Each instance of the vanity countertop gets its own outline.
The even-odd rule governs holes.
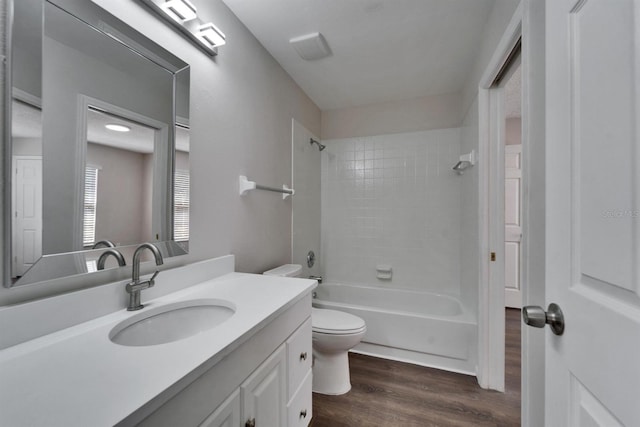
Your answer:
[[[317,285],[314,280],[274,277],[240,273],[230,273],[146,302],[144,309],[136,312],[120,311],[28,341],[0,351],[0,424],[10,426],[87,426],[113,426],[195,371],[208,369],[291,306],[309,293]],[[116,324],[147,309],[174,302],[204,298],[224,299],[235,305],[236,313],[221,325],[188,338],[165,344],[142,347],[128,347],[115,344],[109,340],[109,333]]]

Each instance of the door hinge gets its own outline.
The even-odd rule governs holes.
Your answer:
[[[490,260],[493,262],[497,261],[496,260],[496,254],[495,252],[491,252],[490,256]]]

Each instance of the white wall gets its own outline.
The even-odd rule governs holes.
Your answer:
[[[14,44],[20,47],[12,51],[12,59],[20,71],[13,76],[13,86],[38,98],[42,97],[42,81],[41,77],[42,65],[42,31],[34,31],[31,25],[26,25],[17,27],[14,33]],[[42,22],[43,16],[42,0],[19,0],[14,2],[14,7],[13,16],[16,21],[33,23]],[[2,3],[7,4],[4,0]]]
[[[292,128],[292,150],[293,166],[292,183],[296,193],[292,199],[292,263],[303,265],[302,278],[311,275],[320,275],[322,262],[321,253],[321,153],[316,145],[309,144],[310,138],[319,139],[302,125],[293,119]],[[311,250],[315,253],[316,261],[312,268],[307,267],[307,254]]]
[[[238,195],[238,176],[243,174],[260,183],[277,186],[291,182],[291,120],[292,116],[316,135],[320,133],[320,111],[278,64],[220,0],[192,0],[204,21],[213,21],[227,36],[227,43],[216,58],[208,57],[137,2],[126,0],[94,0],[99,4],[191,65],[191,157],[191,235],[189,255],[166,260],[165,268],[230,253],[236,254],[237,271],[259,272],[290,261],[291,241],[291,201],[283,201],[278,194],[256,191],[242,198]],[[50,284],[10,289],[0,288],[0,305],[67,291],[117,278],[126,278],[130,273],[130,269],[106,272],[78,279],[63,279]]]
[[[461,178],[451,168],[457,162],[460,151],[460,128],[437,130],[357,138],[322,140],[327,147],[322,156],[322,251],[324,275],[329,281],[358,283],[377,286],[412,289],[455,295],[460,294],[460,252]],[[376,279],[376,264],[391,264],[394,278],[390,281]]]
[[[99,167],[98,177],[96,223],[96,241],[107,239],[114,242],[117,246],[142,243],[149,239],[151,232],[151,228],[143,228],[145,209],[144,205],[152,188],[149,183],[145,186],[144,174],[145,154],[130,151],[93,143],[87,143],[86,164]]]
[[[357,107],[329,110],[322,111],[322,140],[329,139],[347,138],[359,136],[370,136],[456,127],[460,125],[462,118],[462,107],[460,94],[444,94],[369,105]]]
[[[21,155],[42,156],[42,138],[13,138],[12,143],[13,143],[12,150],[12,155]]]

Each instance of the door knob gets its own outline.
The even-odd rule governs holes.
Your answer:
[[[563,334],[565,325],[563,313],[559,306],[554,303],[550,303],[546,312],[541,306],[529,306],[523,307],[522,314],[524,323],[530,326],[538,328],[542,328],[547,324],[549,324],[554,334],[559,335]]]

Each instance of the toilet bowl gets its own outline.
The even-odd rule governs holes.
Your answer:
[[[331,395],[338,395],[346,393],[351,389],[348,356],[348,351],[360,342],[365,335],[366,327],[364,320],[354,315],[336,310],[321,309],[313,307],[312,312],[313,368],[313,381],[312,390],[316,393]],[[302,270],[301,265],[287,264],[263,273],[267,275],[290,277],[298,277]]]
[[[314,363],[313,368],[313,391],[320,394],[337,395],[347,393],[351,388],[348,355],[348,351],[359,343],[365,335],[366,327],[364,320],[351,314],[335,310],[312,308],[312,331]]]

